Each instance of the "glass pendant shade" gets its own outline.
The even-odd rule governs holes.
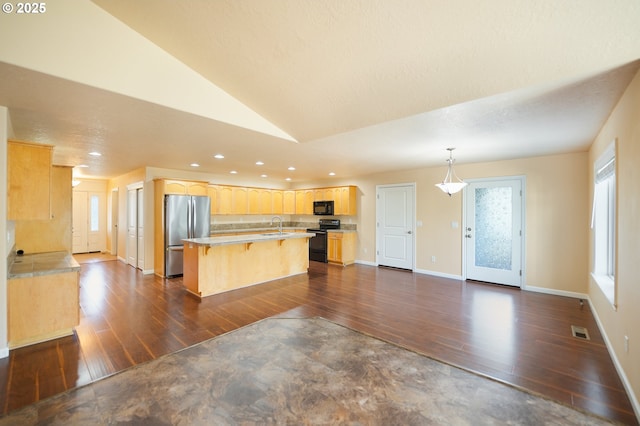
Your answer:
[[[448,170],[443,182],[435,185],[450,196],[453,194],[458,192],[464,188],[468,184],[462,181],[455,173],[453,169],[453,164],[455,160],[452,157],[452,152],[454,148],[449,148],[447,149],[450,153],[450,156],[448,160]],[[453,180],[455,177],[456,181]]]

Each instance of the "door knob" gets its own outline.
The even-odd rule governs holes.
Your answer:
[[[465,237],[468,238],[472,238],[471,234],[466,234]]]
[[[407,234],[412,234],[412,231],[408,231]]]

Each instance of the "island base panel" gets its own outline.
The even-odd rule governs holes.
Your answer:
[[[281,278],[308,272],[308,238],[297,239],[270,240],[228,245],[212,246],[185,244],[184,256],[185,264],[183,282],[188,291],[199,297],[203,297]]]

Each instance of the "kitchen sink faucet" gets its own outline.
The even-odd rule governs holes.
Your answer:
[[[279,233],[281,234],[283,233],[282,222],[282,218],[279,216],[273,216],[271,220],[271,226],[273,226],[275,220],[277,220],[279,224]]]

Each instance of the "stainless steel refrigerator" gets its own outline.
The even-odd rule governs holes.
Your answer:
[[[165,195],[164,208],[165,250],[165,277],[172,277],[183,275],[183,254],[184,248],[182,240],[189,238],[201,238],[210,236],[210,198],[206,196]]]

